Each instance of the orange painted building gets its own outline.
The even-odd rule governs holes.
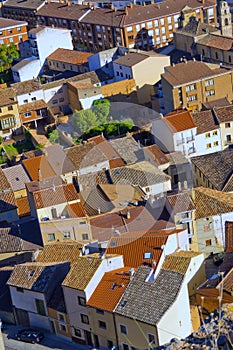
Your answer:
[[[17,47],[19,43],[28,39],[27,24],[28,26],[27,22],[23,21],[18,21],[11,19],[4,18],[0,18],[0,45],[4,44],[8,45],[15,44]]]

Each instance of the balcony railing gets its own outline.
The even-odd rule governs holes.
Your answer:
[[[186,137],[186,142],[189,142],[194,141],[194,136],[192,135],[193,136]]]
[[[179,140],[177,140],[177,146],[181,145],[181,144],[185,143],[185,139],[183,138]]]
[[[188,153],[188,155],[195,153],[196,153],[196,149],[194,148],[189,148]]]

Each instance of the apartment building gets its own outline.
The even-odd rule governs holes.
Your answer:
[[[42,25],[68,28],[72,30],[73,43],[75,48],[95,51],[99,51],[119,45],[131,48],[137,48],[147,50],[153,47],[161,47],[166,45],[173,40],[173,32],[182,24],[181,17],[185,19],[194,13],[201,21],[215,26],[217,22],[216,9],[216,2],[213,0],[198,1],[198,0],[181,1],[165,0],[165,1],[145,6],[139,6],[131,4],[129,7],[119,9],[111,8],[98,8],[91,6],[72,4],[67,0],[65,4],[60,2],[59,3],[49,2],[40,8],[36,13],[37,22]]]
[[[27,21],[28,23],[29,28],[32,28],[36,26],[36,18],[35,14],[40,8],[44,6],[45,2],[46,1],[40,0],[6,0],[8,1],[4,2],[3,6],[1,7],[2,17],[21,21]]]
[[[27,27],[28,23],[25,21],[20,21],[9,19],[4,18],[0,18],[0,45],[4,44],[8,45],[13,44],[17,45],[21,42],[27,40],[28,36],[27,33]]]
[[[167,113],[181,107],[186,108],[190,111],[193,110],[202,110],[202,104],[226,97],[226,95],[230,101],[233,97],[232,86],[232,68],[224,68],[219,65],[193,61],[186,61],[175,65],[165,68],[165,73],[161,75],[161,79],[163,95],[163,99],[165,108],[165,113]]]

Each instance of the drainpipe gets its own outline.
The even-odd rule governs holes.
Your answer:
[[[115,315],[113,312],[113,317],[114,327],[116,338],[116,344],[118,350],[119,348],[119,342],[117,329],[115,317]]]

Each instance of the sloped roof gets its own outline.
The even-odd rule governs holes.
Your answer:
[[[175,230],[165,231],[161,231],[144,233],[125,233],[118,237],[111,238],[107,247],[106,254],[116,254],[123,255],[124,263],[125,266],[137,267],[143,265],[147,265],[152,266],[153,262],[157,265],[159,261],[163,251],[162,247],[166,244],[168,236],[177,232],[179,232]],[[149,253],[147,257],[145,257],[145,253]]]
[[[173,112],[172,112],[163,117],[163,119],[164,121],[171,130],[171,132],[175,132],[173,133],[179,132],[190,129],[195,128],[196,126],[193,120],[190,112],[185,110],[181,110],[183,111]]]
[[[230,106],[218,107],[214,107],[214,113],[216,117],[218,122],[221,123],[228,122],[232,122],[233,120],[233,105],[228,105]]]
[[[178,86],[191,83],[195,81],[200,81],[198,80],[209,78],[221,74],[228,72],[229,73],[230,71],[223,68],[218,68],[221,66],[215,65],[215,69],[211,69],[207,63],[196,61],[189,61],[185,62],[179,63],[174,66],[170,66],[166,67],[166,72],[160,76],[165,79],[171,86]]]
[[[131,164],[137,162],[140,158],[140,152],[139,146],[135,140],[131,136],[127,136],[125,137],[111,140],[110,142],[112,146],[115,150],[125,162],[127,164]]]
[[[33,196],[35,203],[36,209],[39,209],[51,206],[57,205],[62,203],[66,203],[72,201],[77,201],[79,200],[79,196],[73,184],[64,184],[62,185],[53,187],[33,192]]]
[[[55,144],[57,145],[52,145],[45,148],[45,155],[48,161],[54,172],[58,175],[64,174],[75,171],[75,167],[71,160],[67,157],[67,155],[63,149],[59,144]]]
[[[46,58],[50,60],[55,60],[61,62],[65,62],[71,64],[79,64],[88,63],[88,57],[92,56],[93,54],[86,52],[81,52],[79,51],[66,49],[62,48],[59,48],[57,49]]]
[[[38,262],[48,263],[49,262],[63,262],[67,261],[71,263],[77,262],[80,256],[80,252],[82,249],[84,245],[84,243],[78,242],[57,242],[52,244],[46,245],[44,247],[40,252],[36,260]]]
[[[36,10],[41,6],[45,4],[45,1],[41,0],[23,0],[25,1],[19,0],[6,0],[8,1],[4,2],[4,7],[14,7],[28,9]]]
[[[192,117],[196,126],[197,126],[197,135],[200,134],[217,129],[219,129],[219,125],[217,124],[213,114],[211,110],[206,110],[208,111],[203,111],[192,113]],[[208,119],[208,124],[207,122]]]
[[[194,189],[194,201],[196,209],[196,219],[217,215],[224,213],[233,212],[233,194],[220,191],[214,190],[207,188],[200,187]]]
[[[130,275],[129,273],[130,267],[125,267],[119,269],[108,272],[106,272],[93,293],[90,299],[88,300],[87,305],[100,309],[112,312],[115,308],[118,302],[125,290],[129,283],[130,279]]]
[[[74,289],[85,290],[85,289],[91,280],[98,268],[101,264],[102,260],[97,258],[83,257],[79,257],[76,263],[74,263],[71,267],[70,271],[67,275],[62,284],[64,286],[69,287]]]
[[[18,213],[19,217],[27,216],[30,215],[30,208],[29,204],[28,199],[27,197],[24,197],[20,198],[16,198],[16,204],[18,209]]]
[[[185,275],[189,267],[192,258],[197,256],[202,255],[202,253],[189,251],[180,251],[174,253],[167,256],[166,257],[163,263],[162,268],[162,269],[177,272],[182,274]],[[204,257],[203,255],[203,259],[204,261]]]
[[[198,36],[207,34],[211,32],[216,32],[217,30],[217,28],[202,22],[196,18],[195,17],[191,17],[188,23],[182,28],[177,31],[179,32],[192,35],[193,36]]]
[[[114,65],[115,63],[117,64],[129,67],[135,66],[137,64],[143,61],[148,58],[148,55],[140,53],[134,52],[130,52],[124,56],[121,56],[115,60],[114,61]]]
[[[226,51],[231,51],[233,47],[233,39],[230,37],[228,37],[221,35],[210,34],[206,36],[205,37],[198,40],[198,44],[217,49],[220,49]]]
[[[160,149],[156,144],[152,144],[154,145],[148,146],[143,148],[149,155],[151,157],[156,161],[158,165],[161,165],[169,163],[169,161],[167,157]]]
[[[20,21],[8,18],[2,18],[1,16],[0,21],[0,29],[8,28],[11,27],[15,27],[26,26],[28,23],[25,21]]]
[[[35,181],[36,180],[48,178],[56,175],[56,174],[49,163],[47,159],[44,155],[40,156],[39,156],[27,159],[22,162],[25,168],[31,179],[31,180]]]
[[[4,173],[13,190],[14,191],[18,191],[24,189],[25,189],[25,183],[30,181],[28,176],[23,167],[20,163],[19,165],[17,165],[3,169],[3,173]]]
[[[31,102],[27,103],[26,103],[22,105],[19,105],[19,113],[22,113],[34,111],[41,109],[47,108],[47,103],[42,99]]]
[[[104,213],[112,211],[114,208],[114,204],[110,201],[102,190],[98,187],[93,187],[93,188],[81,191],[80,195],[80,199],[83,206],[88,215],[91,216],[96,215],[100,213]]]
[[[193,201],[191,197],[191,193],[187,192],[182,192],[184,193],[173,194],[175,195],[169,195],[167,196],[167,200],[169,203],[173,211],[173,214],[182,213],[189,211],[194,211],[195,209],[195,207]]]
[[[175,301],[180,290],[184,276],[182,274],[172,271],[161,269],[154,282],[146,282],[146,279],[151,271],[151,269],[146,267],[139,267],[129,284],[119,303],[115,310],[116,313],[126,317],[153,325],[156,325]]]
[[[66,313],[66,307],[64,297],[63,290],[61,286],[62,285],[58,285],[55,289],[48,303],[47,302],[47,307],[62,313]]]
[[[233,149],[225,149],[225,150],[205,155],[194,157],[192,157],[191,161],[204,175],[217,190],[223,190],[225,186],[230,179],[232,175],[233,171],[232,158],[233,160]]]

